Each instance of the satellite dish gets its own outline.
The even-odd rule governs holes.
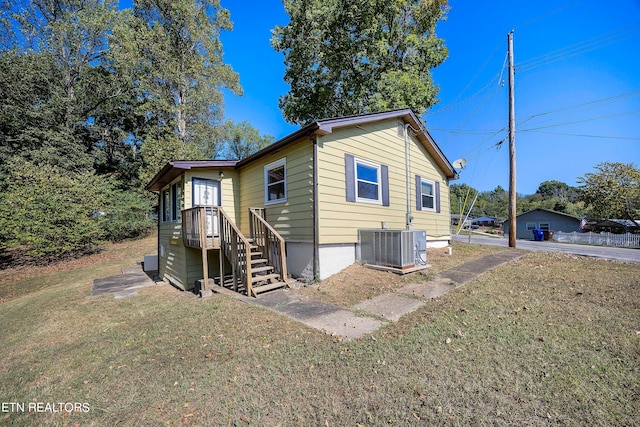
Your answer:
[[[465,158],[461,158],[456,160],[455,160],[452,165],[456,170],[463,170],[467,163],[467,161]]]

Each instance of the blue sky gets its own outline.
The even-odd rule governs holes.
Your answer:
[[[505,139],[508,114],[507,69],[503,69],[507,48],[507,34],[514,29],[516,125],[517,191],[522,194],[532,194],[544,180],[558,180],[574,186],[578,177],[593,171],[594,166],[603,161],[630,162],[640,165],[640,0],[624,0],[605,3],[593,0],[538,1],[532,2],[497,0],[486,2],[467,0],[450,0],[451,9],[446,21],[440,23],[436,31],[449,48],[449,56],[445,63],[433,71],[434,82],[440,87],[439,102],[424,117],[428,129],[450,161],[463,157],[469,160],[458,183],[466,183],[482,191],[490,190],[499,185],[508,189],[508,141],[499,148],[495,145]],[[281,138],[299,128],[285,122],[278,107],[278,98],[289,90],[283,79],[284,71],[283,56],[272,49],[269,42],[271,28],[289,22],[280,0],[242,1],[221,0],[222,6],[230,10],[235,29],[222,35],[225,59],[239,74],[245,94],[241,97],[226,93],[226,116],[236,121],[247,120],[262,133]]]

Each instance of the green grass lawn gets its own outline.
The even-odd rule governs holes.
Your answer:
[[[429,301],[423,308],[364,338],[345,342],[261,308],[219,294],[204,301],[166,285],[143,289],[137,297],[115,301],[112,295],[88,298],[93,278],[117,273],[118,266],[139,260],[152,243],[140,241],[141,253],[110,248],[119,256],[104,257],[101,263],[0,282],[0,289],[11,289],[0,306],[0,345],[3,363],[0,372],[0,403],[37,403],[88,403],[89,412],[0,413],[0,425],[220,425],[291,426],[470,425],[640,425],[640,266],[557,254],[531,253],[513,263],[499,268],[438,299]],[[453,253],[472,251],[474,247],[456,242]]]

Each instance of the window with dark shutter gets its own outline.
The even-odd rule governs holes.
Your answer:
[[[416,206],[417,210],[427,211],[440,212],[440,193],[439,182],[420,177],[421,176],[416,175]]]
[[[349,154],[345,154],[346,200],[350,202],[359,202],[380,204],[384,206],[389,206],[389,187],[388,166],[376,163],[355,157]]]

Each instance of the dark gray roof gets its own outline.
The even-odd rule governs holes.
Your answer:
[[[573,219],[577,221],[581,221],[581,218],[568,214],[544,208],[536,208],[522,213],[516,216],[516,219],[520,217],[536,211],[542,211],[567,217]],[[505,220],[505,224],[509,223],[509,219]]]
[[[221,168],[234,168],[238,162],[237,160],[175,160],[167,163],[154,177],[146,186],[145,188],[150,191],[158,191],[183,173],[183,171],[200,168],[210,168],[214,167]]]

